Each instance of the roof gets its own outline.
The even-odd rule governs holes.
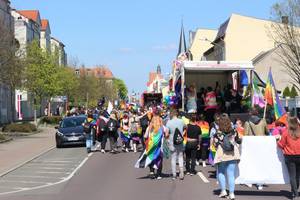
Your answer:
[[[147,82],[147,86],[149,86],[154,82],[157,77],[157,75],[159,79],[163,79],[163,75],[159,73],[155,72],[150,72],[149,75],[149,81]]]
[[[41,22],[41,29],[42,31],[46,31],[49,26],[49,30],[50,28],[49,21],[46,19],[42,19]]]
[[[74,70],[76,71],[80,70],[80,74],[87,73],[87,75],[92,75],[97,78],[105,78],[110,79],[114,78],[114,76],[112,72],[108,67],[104,66],[96,66],[98,67],[85,68],[83,67],[79,69]]]
[[[179,46],[177,56],[177,58],[180,54],[185,53],[187,52],[187,50],[185,36],[183,24],[182,23],[180,37]]]
[[[65,47],[65,45],[59,40],[53,37],[51,37],[51,39],[57,42],[63,46]]]
[[[219,29],[216,37],[214,41],[215,42],[216,42],[222,38],[224,38],[226,34],[227,29],[230,19],[231,18],[227,19],[223,24],[222,23]]]
[[[39,15],[40,17],[39,12],[38,10],[18,10],[17,12],[27,18],[32,20],[37,23],[39,23]]]

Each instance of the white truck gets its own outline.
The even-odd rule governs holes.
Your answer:
[[[213,89],[217,82],[222,89],[229,84],[234,85],[234,81],[233,75],[239,84],[239,75],[242,70],[246,71],[248,75],[253,73],[249,72],[254,69],[252,62],[243,62],[211,61],[183,61],[175,74],[176,80],[181,76],[181,84],[182,100],[182,109],[184,109],[185,98],[184,92],[184,88],[188,87],[192,84],[196,85],[197,92],[202,87],[206,88],[210,85]],[[249,83],[252,78],[248,76]]]

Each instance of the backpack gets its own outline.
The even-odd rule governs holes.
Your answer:
[[[133,133],[137,133],[138,131],[138,120],[137,122],[134,116],[133,120],[134,119],[131,123],[130,132]]]
[[[100,132],[106,132],[107,130],[107,124],[104,119],[101,119],[100,117],[99,121],[99,125],[98,125]]]
[[[174,133],[173,142],[174,145],[179,145],[183,144],[184,139],[181,133],[178,128],[176,128]]]
[[[90,121],[86,120],[83,124],[83,129],[84,133],[88,134],[91,133],[91,122],[93,121]]]
[[[148,120],[147,116],[144,116],[144,117],[140,119],[140,124],[143,130],[146,130],[148,126]]]
[[[115,132],[117,129],[117,125],[116,121],[112,120],[113,119],[110,119],[107,124],[108,124],[108,131],[111,132]]]
[[[231,138],[232,134],[223,134],[223,140],[220,145],[221,145],[222,148],[224,152],[230,152],[234,151],[234,146],[232,142],[230,140],[230,136]]]

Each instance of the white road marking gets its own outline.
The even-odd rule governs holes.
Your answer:
[[[8,170],[1,174],[0,173],[0,177],[2,177],[7,174],[17,169],[30,162],[31,161],[32,161],[37,158],[48,152],[49,152],[55,148],[55,146],[53,146],[48,149],[33,157],[20,164],[15,167]]]
[[[11,183],[9,182],[14,183],[21,183],[28,184],[26,183],[32,184],[36,184],[34,183],[41,184],[51,184],[47,182],[35,181],[28,181],[14,180],[0,180],[0,182],[5,182],[3,183],[7,182]]]
[[[18,187],[12,187],[4,186],[0,186],[0,188],[7,189],[20,190],[24,188]]]
[[[204,183],[209,183],[209,181],[204,175],[202,172],[198,172],[197,175],[201,178]]]
[[[19,175],[12,175],[8,177],[17,178],[42,178],[57,179],[62,179],[64,178],[56,177],[42,176],[37,176],[33,175],[29,176]]]
[[[38,171],[34,173],[41,174],[70,174],[70,172],[60,172],[46,171]]]
[[[41,163],[75,163],[71,161],[55,160],[43,160],[45,161],[41,161]]]
[[[70,169],[66,168],[50,167],[36,167],[37,169],[44,170],[73,170],[76,168],[68,168]],[[31,167],[27,167],[30,169],[31,169]]]
[[[87,161],[93,154],[94,153],[89,153],[87,157],[85,157],[83,161],[79,164],[71,174],[68,175],[70,176],[65,177],[61,180],[57,182],[53,183],[49,183],[44,185],[39,186],[30,188],[20,188],[19,190],[15,191],[6,192],[0,193],[0,195],[4,195],[16,193],[26,191],[32,190],[39,189],[51,186],[57,185],[61,183],[65,182],[71,179],[76,173]],[[27,176],[23,176],[25,179],[26,177]],[[9,176],[12,177],[14,176]],[[21,177],[22,177],[22,176],[18,176]],[[51,177],[46,177],[49,178]],[[15,177],[17,177],[16,175]]]

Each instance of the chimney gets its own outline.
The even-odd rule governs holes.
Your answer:
[[[287,16],[282,16],[281,19],[283,24],[289,24],[289,17]]]

